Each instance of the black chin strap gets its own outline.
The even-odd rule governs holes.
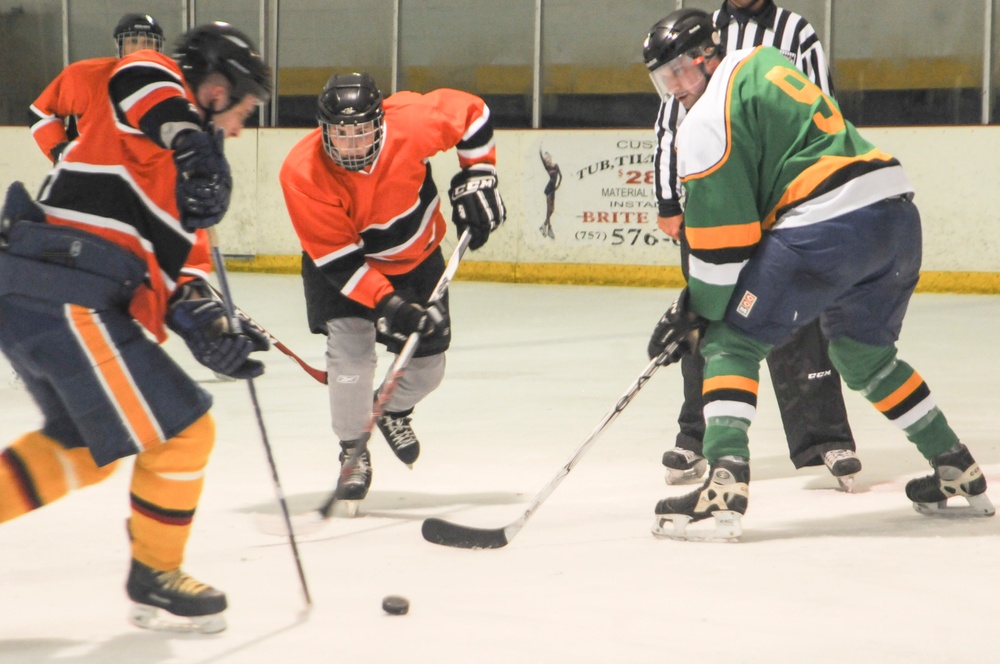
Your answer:
[[[710,79],[712,74],[707,70],[706,65],[707,58],[703,58],[702,62],[698,66],[701,72],[706,80],[706,85]]]
[[[240,100],[236,99],[230,95],[228,97],[229,101],[228,105],[218,111],[202,106],[198,101],[198,107],[202,110],[205,115],[207,125],[212,125],[214,122],[214,116],[224,113],[235,107]]]

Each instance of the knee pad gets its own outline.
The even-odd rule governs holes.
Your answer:
[[[214,444],[215,436],[214,420],[206,413],[178,435],[157,446],[137,453],[133,474],[132,493],[148,500],[158,498],[174,504],[194,507],[200,494],[204,471]]]
[[[417,403],[436,389],[443,380],[446,364],[445,355],[443,353],[424,357],[413,357],[400,378],[397,389],[385,409],[390,412],[402,412],[413,408]]]
[[[897,354],[896,345],[882,346],[874,346],[861,343],[845,337],[840,337],[830,340],[828,353],[832,362],[847,386],[854,391],[864,391],[883,374],[891,370]]]
[[[64,496],[72,490],[95,484],[109,477],[117,467],[117,462],[98,467],[87,447],[67,449],[56,441],[37,431],[23,436],[0,454],[0,521],[5,521],[52,502]]]

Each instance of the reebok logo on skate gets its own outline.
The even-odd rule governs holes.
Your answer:
[[[338,375],[336,378],[336,383],[341,384],[356,384],[359,379],[359,375]]]

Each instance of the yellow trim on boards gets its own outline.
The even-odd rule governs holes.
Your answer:
[[[461,281],[481,281],[507,283],[520,283],[680,288],[685,284],[680,268],[676,266],[666,266],[551,263],[510,263],[468,260],[463,262],[455,279]],[[923,271],[916,292],[935,293],[1000,294],[1000,273]],[[253,258],[227,257],[226,262],[227,268],[233,271],[262,273],[299,274],[301,263],[298,255],[260,255]]]

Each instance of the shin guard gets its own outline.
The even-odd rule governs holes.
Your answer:
[[[100,467],[96,465],[88,449],[84,447],[67,449],[54,440],[37,431],[24,435],[0,454],[0,522],[6,521],[53,502],[66,495],[69,491],[98,483],[112,474],[117,464],[113,463]]]
[[[844,338],[839,338],[830,342],[830,357],[850,388],[859,392],[895,426],[903,431],[908,439],[915,444],[923,456],[929,460],[951,449],[959,442],[922,377],[907,363],[897,358],[895,346],[875,347]]]
[[[137,454],[130,488],[131,512],[128,525],[133,558],[153,569],[163,571],[177,569],[182,562],[194,515],[202,491],[205,469],[216,436],[213,419],[207,413],[178,435],[159,446]]]

